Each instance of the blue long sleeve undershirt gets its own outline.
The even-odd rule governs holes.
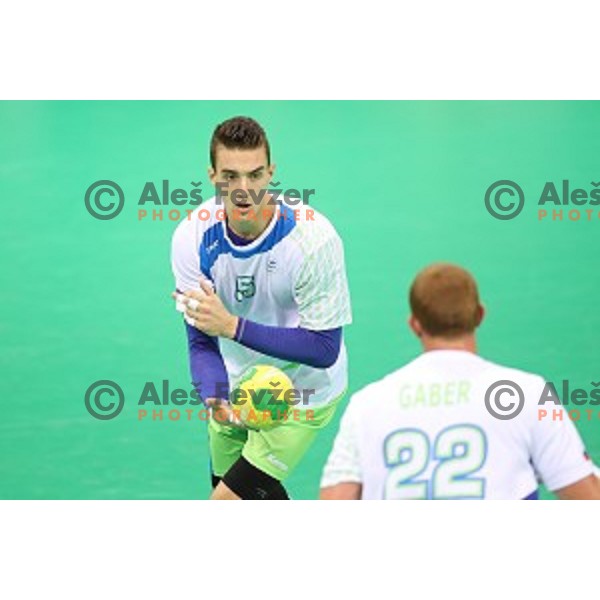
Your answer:
[[[319,331],[309,330],[301,327],[291,328],[263,325],[240,317],[234,339],[243,345],[259,352],[284,360],[302,363],[312,367],[324,369],[332,366],[337,360],[341,346],[342,328]]]
[[[229,386],[228,377],[224,362],[220,352],[218,338],[209,336],[191,325],[184,321],[188,340],[188,345],[190,368],[193,383],[200,397],[204,401],[208,398],[218,398],[229,399]]]
[[[235,338],[238,343],[269,356],[308,365],[315,368],[328,368],[336,362],[341,347],[342,327],[329,330],[315,331],[302,328],[291,328],[262,325],[249,320],[240,318]],[[229,388],[227,372],[219,348],[218,338],[207,335],[189,324],[185,323],[187,333],[191,375],[198,393],[202,399],[214,397],[227,399],[229,395]]]

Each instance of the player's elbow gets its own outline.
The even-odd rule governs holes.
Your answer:
[[[326,352],[320,354],[311,362],[310,366],[321,369],[326,369],[331,367],[337,362],[341,348],[331,348]]]
[[[335,332],[328,332],[325,334],[318,334],[322,338],[318,341],[321,342],[315,346],[315,352],[309,364],[311,366],[315,368],[324,369],[332,367],[338,360],[341,349],[341,333]]]
[[[339,357],[342,346],[342,327],[336,329],[332,329],[325,331],[314,331],[312,330],[304,331],[304,345],[311,349],[306,353],[311,356],[305,356],[304,364],[317,369],[328,369],[334,365]]]

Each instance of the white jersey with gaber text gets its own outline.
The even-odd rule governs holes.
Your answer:
[[[354,394],[342,418],[340,428],[323,474],[321,486],[326,487],[345,482],[362,483],[362,498],[369,499],[536,499],[540,480],[552,491],[572,484],[591,474],[594,470],[578,434],[565,409],[551,402],[540,407],[539,401],[545,388],[545,380],[539,376],[492,363],[470,352],[454,350],[436,350],[426,352],[405,366]],[[487,390],[501,391],[500,395],[489,394],[488,401],[496,412],[504,417],[519,406],[518,393],[512,382],[522,390],[523,402],[521,411],[512,418],[496,418],[485,405]],[[540,417],[539,410],[544,408],[554,418]]]

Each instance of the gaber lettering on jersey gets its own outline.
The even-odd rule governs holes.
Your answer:
[[[434,382],[407,384],[403,385],[400,389],[398,398],[400,407],[404,408],[433,407],[467,404],[471,399],[471,383],[467,380],[457,380],[459,381]]]

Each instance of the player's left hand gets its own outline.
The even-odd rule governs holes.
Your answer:
[[[200,284],[202,291],[194,290],[185,292],[178,298],[185,306],[185,312],[188,318],[188,322],[192,322],[195,327],[210,336],[219,336],[233,339],[237,328],[238,318],[230,313],[225,307],[220,299],[208,282],[201,280]]]

